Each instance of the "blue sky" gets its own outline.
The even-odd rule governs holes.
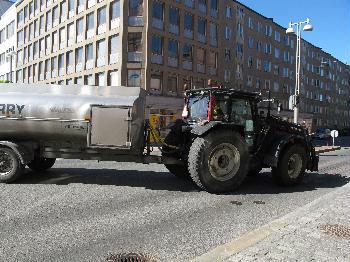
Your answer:
[[[275,22],[286,28],[290,21],[296,22],[303,21],[307,18],[311,18],[311,23],[314,27],[314,31],[310,32],[303,32],[302,37],[313,44],[321,48],[343,62],[350,64],[350,0],[286,0],[238,0],[239,2],[264,15],[264,16],[273,18]]]

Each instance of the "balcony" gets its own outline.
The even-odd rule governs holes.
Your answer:
[[[96,66],[99,67],[105,66],[105,57],[103,56],[99,57],[98,56]]]
[[[184,0],[184,2],[185,6],[190,8],[194,8],[195,4],[194,0]]]
[[[85,6],[83,5],[79,5],[78,8],[78,14],[84,11],[85,10]]]
[[[168,66],[171,67],[177,68],[178,66],[178,58],[176,57],[168,57]]]
[[[143,26],[144,24],[143,17],[141,16],[133,16],[129,17],[128,21],[130,26]]]
[[[192,70],[193,62],[189,60],[184,60],[183,63],[183,69],[190,70]]]
[[[179,26],[174,24],[169,24],[169,32],[173,34],[179,35]]]
[[[201,73],[205,73],[205,64],[197,64],[197,72]]]
[[[210,12],[211,17],[217,18],[218,14],[218,10],[216,9],[211,9]]]
[[[193,31],[188,29],[184,29],[184,35],[186,38],[193,39]]]
[[[77,43],[84,41],[84,34],[83,33],[79,33],[81,34],[77,35]]]
[[[94,60],[92,59],[88,60],[86,62],[86,70],[92,69],[94,66]]]
[[[109,64],[115,64],[119,62],[119,53],[112,53],[111,55],[110,53],[109,60]]]
[[[93,37],[94,35],[94,30],[93,29],[89,29],[87,32],[87,39],[89,39]]]
[[[87,5],[88,8],[90,8],[96,4],[96,0],[88,0]]]
[[[156,64],[163,64],[163,56],[159,54],[152,54],[151,57],[151,63]]]
[[[198,41],[202,43],[206,43],[206,36],[202,34],[198,33]]]
[[[163,20],[161,20],[156,18],[152,18],[152,27],[160,30],[163,30],[164,26],[164,24]]]
[[[98,26],[97,32],[98,34],[102,34],[106,32],[106,24],[102,24]]]
[[[207,12],[207,6],[204,4],[199,3],[198,8],[201,13],[206,14]]]
[[[208,74],[211,75],[216,75],[217,73],[217,68],[210,66],[208,66]]]
[[[120,19],[118,16],[116,19],[115,17],[112,21],[111,19],[111,30],[115,29],[119,29],[120,27]]]
[[[68,65],[67,68],[67,74],[71,74],[74,73],[74,66],[72,65]]]
[[[128,52],[128,62],[142,62],[143,58],[143,56],[142,52]]]

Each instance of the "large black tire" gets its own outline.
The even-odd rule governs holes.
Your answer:
[[[190,177],[187,165],[187,161],[185,159],[184,161],[184,165],[165,164],[166,167],[169,171],[171,173],[177,177],[180,178],[188,178]],[[176,150],[175,149],[168,146],[164,145],[162,149],[163,150],[162,155],[162,156],[173,157],[177,159],[182,159],[187,157],[182,153],[184,152],[176,152]],[[170,131],[166,137],[164,141],[167,145],[177,146],[181,144],[181,138],[178,137],[174,131]]]
[[[56,158],[35,158],[35,159],[28,163],[27,166],[31,169],[38,172],[44,171],[50,168],[55,164]]]
[[[7,183],[12,182],[19,178],[24,172],[24,166],[21,162],[18,156],[12,149],[4,147],[0,147],[0,183]]]
[[[242,137],[237,133],[233,131],[219,130],[210,133],[204,137],[197,137],[191,146],[188,159],[188,165],[191,178],[198,187],[212,193],[221,193],[233,191],[239,187],[247,175],[249,159],[249,155],[247,147]]]
[[[279,160],[277,167],[272,167],[272,175],[275,182],[280,185],[285,186],[290,186],[298,184],[302,182],[306,168],[306,154],[305,150],[302,146],[298,145],[292,145],[285,150],[282,154]]]

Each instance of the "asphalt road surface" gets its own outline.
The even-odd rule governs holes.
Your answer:
[[[300,207],[329,192],[344,185],[350,181],[350,148],[321,155],[319,173],[307,173],[302,185],[290,188],[274,186],[268,168],[257,178],[248,178],[237,192],[224,195],[213,195],[196,189],[190,182],[178,179],[169,174],[162,165],[144,165],[132,163],[122,163],[70,160],[58,160],[52,170],[42,173],[35,173],[27,169],[24,177],[14,184],[0,184],[0,261],[104,261],[109,253],[141,252],[154,256],[160,261],[185,261],[202,254],[219,245],[227,242],[244,233],[263,225]]]

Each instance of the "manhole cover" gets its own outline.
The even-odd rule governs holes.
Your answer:
[[[106,261],[109,262],[157,262],[157,261],[154,257],[140,253],[120,253],[118,254],[111,254],[108,256]]]
[[[238,201],[237,201],[233,200],[235,201],[230,201],[230,203],[236,205],[240,205],[238,206],[242,205],[242,202]]]
[[[345,239],[349,239],[350,241],[350,228],[340,225],[335,224],[333,225],[330,224],[320,225],[319,227],[323,232],[329,235],[334,236],[340,237]]]
[[[253,201],[254,204],[265,204],[265,202],[264,201],[256,200],[258,201]]]

